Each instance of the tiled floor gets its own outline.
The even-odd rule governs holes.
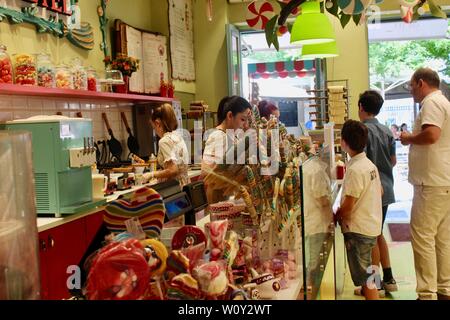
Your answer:
[[[415,290],[416,283],[412,248],[410,242],[389,242],[390,240],[389,232],[385,230],[385,235],[386,239],[389,243],[389,247],[392,270],[400,290],[386,295],[386,300],[415,300],[417,297]],[[345,286],[342,298],[344,300],[364,300],[363,297],[354,296],[354,286],[349,274],[345,278]]]

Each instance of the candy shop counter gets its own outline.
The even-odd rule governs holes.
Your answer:
[[[102,211],[104,207],[98,207],[83,213],[76,214],[70,215],[63,217],[58,218],[52,217],[49,218],[45,217],[37,217],[37,224],[38,232],[42,232],[62,225],[94,214]],[[112,195],[105,198],[107,203],[117,199],[119,196],[128,194],[133,192],[145,186],[151,186],[157,183],[153,181],[147,184],[139,186],[134,186],[127,190],[121,191],[117,191]],[[188,173],[189,178],[194,180],[200,176],[201,172],[200,170],[190,170]]]

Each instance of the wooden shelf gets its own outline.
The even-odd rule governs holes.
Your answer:
[[[154,103],[170,103],[178,100],[174,98],[168,98],[155,96],[132,94],[125,94],[102,92],[95,92],[82,90],[60,89],[46,88],[35,86],[25,86],[10,84],[0,84],[0,95],[29,96],[53,98],[79,99],[96,100],[104,100],[137,104]]]

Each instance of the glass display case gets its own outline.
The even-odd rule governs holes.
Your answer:
[[[343,245],[343,236],[336,228],[334,222],[334,212],[338,207],[340,184],[332,178],[330,168],[330,149],[321,149],[318,154],[305,161],[300,168],[303,200],[302,207],[302,228],[304,255],[304,274],[306,287],[305,298],[309,300],[324,299],[337,299],[343,288],[343,282],[345,271],[345,249]]]
[[[0,187],[0,233],[0,300],[13,300],[38,299],[40,290],[40,279],[39,272],[37,230],[36,220],[35,193],[32,165],[31,133],[0,131],[0,178],[1,182]]]

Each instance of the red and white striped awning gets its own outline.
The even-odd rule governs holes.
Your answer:
[[[249,77],[253,79],[257,79],[261,78],[266,79],[272,78],[303,77],[315,72],[315,60],[305,60],[303,61],[284,61],[278,62],[256,63],[248,65],[248,71]]]

